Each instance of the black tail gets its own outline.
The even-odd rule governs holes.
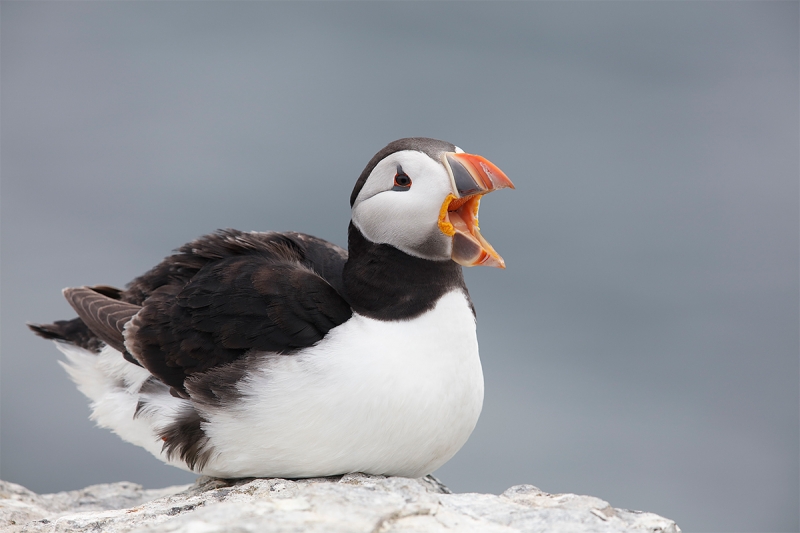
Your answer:
[[[34,333],[43,338],[53,340],[69,343],[98,354],[104,345],[103,341],[96,336],[79,317],[74,319],[58,321],[52,324],[26,324]]]
[[[63,320],[57,321],[52,324],[26,324],[34,333],[43,338],[72,344],[95,353],[99,353],[104,345],[104,341],[89,328],[81,318],[77,318],[70,320]],[[91,290],[109,298],[117,300],[121,299],[121,291],[116,288],[102,285],[91,287]]]

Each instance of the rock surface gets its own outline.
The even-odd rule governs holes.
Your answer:
[[[674,522],[654,514],[611,508],[607,502],[594,497],[569,494],[547,494],[530,485],[514,486],[500,495],[466,493],[453,494],[433,477],[415,479],[350,474],[339,477],[300,480],[268,479],[227,480],[200,478],[195,484],[145,491],[141,486],[126,482],[91,486],[81,490],[52,494],[38,495],[16,484],[0,481],[0,532],[168,532],[172,533],[317,532],[460,532],[501,533],[544,531],[553,532],[621,532],[680,533]]]

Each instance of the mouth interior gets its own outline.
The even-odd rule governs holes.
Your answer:
[[[505,262],[493,248],[480,234],[478,223],[478,210],[481,197],[484,193],[458,198],[450,194],[442,205],[439,218],[439,229],[446,235],[453,237],[453,250],[450,258],[464,266],[484,265],[505,268]]]
[[[441,231],[448,236],[453,236],[456,232],[463,233],[467,233],[474,236],[479,229],[478,222],[478,213],[480,200],[482,195],[473,195],[461,198],[458,198],[451,194],[447,198],[442,207],[439,219],[439,226]]]

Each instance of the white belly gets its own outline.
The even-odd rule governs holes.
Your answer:
[[[416,477],[432,472],[453,456],[466,441],[478,420],[483,400],[483,382],[474,318],[464,293],[457,291],[445,295],[432,311],[410,321],[386,322],[355,315],[344,324],[330,331],[323,341],[295,356],[263,356],[263,365],[239,385],[244,398],[232,408],[203,411],[209,423],[203,425],[215,452],[202,473],[226,477],[261,476],[300,477],[330,475],[359,471],[370,473]]]

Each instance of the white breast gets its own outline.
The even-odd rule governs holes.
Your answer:
[[[295,356],[265,355],[256,371],[239,384],[244,399],[231,409],[203,411],[209,422],[203,426],[216,452],[202,473],[224,477],[261,476],[296,477],[330,475],[359,471],[369,473],[417,477],[431,472],[451,458],[464,444],[478,420],[483,400],[483,378],[478,352],[475,323],[467,298],[460,290],[443,296],[434,309],[410,321],[385,322],[358,315],[330,331],[323,341]]]

